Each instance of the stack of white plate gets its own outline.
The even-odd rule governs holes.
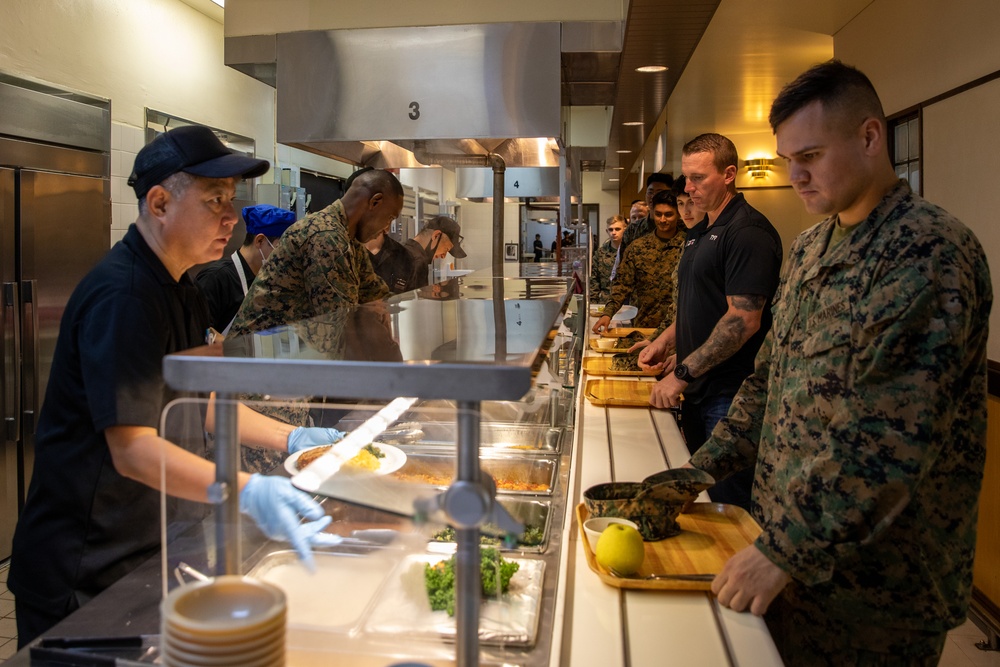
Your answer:
[[[161,651],[163,664],[169,667],[281,667],[284,663],[285,650],[286,602],[284,593],[277,587],[268,583],[240,576],[221,576],[211,580],[187,584],[172,591],[161,604]]]

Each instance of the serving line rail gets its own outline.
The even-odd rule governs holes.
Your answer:
[[[672,413],[651,408],[593,406],[585,397],[583,388],[591,377],[582,372],[578,391],[575,432],[577,436],[572,463],[563,548],[563,563],[560,569],[566,578],[562,615],[564,628],[558,664],[565,665],[605,665],[611,667],[627,667],[643,665],[702,665],[744,667],[771,667],[783,664],[763,620],[748,613],[738,613],[721,606],[710,593],[699,592],[623,590],[606,585],[588,567],[573,508],[582,501],[583,491],[592,485],[610,481],[639,481],[656,471],[682,466],[690,456]],[[584,356],[597,354],[585,346]],[[648,378],[636,378],[632,381],[653,382]],[[707,493],[698,499],[707,502]]]

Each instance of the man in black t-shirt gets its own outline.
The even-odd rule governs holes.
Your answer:
[[[706,211],[705,217],[689,231],[678,271],[677,319],[659,337],[640,352],[639,363],[643,368],[660,368],[668,374],[654,386],[649,403],[658,408],[682,406],[682,428],[690,452],[694,454],[725,414],[744,379],[753,372],[755,357],[771,324],[770,303],[778,284],[782,253],[780,237],[766,217],[748,204],[742,194],[736,192],[735,179],[739,164],[736,148],[729,139],[717,134],[704,134],[685,144],[682,154],[682,170],[687,182],[685,188],[697,210]],[[750,493],[754,471],[751,467],[714,486],[709,492],[712,499],[750,509]]]
[[[383,231],[379,235],[363,244],[369,252],[372,265],[375,272],[387,285],[391,293],[397,294],[418,288],[418,282],[412,256],[405,247]]]

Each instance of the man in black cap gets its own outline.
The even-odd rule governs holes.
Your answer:
[[[160,550],[161,471],[172,508],[185,505],[175,499],[205,502],[215,477],[215,466],[199,456],[206,449],[199,423],[196,434],[185,434],[183,446],[164,440],[157,431],[165,405],[181,394],[167,387],[161,374],[164,355],[202,344],[208,322],[206,302],[186,272],[195,265],[220,258],[238,220],[232,204],[238,179],[257,177],[268,170],[268,162],[230,152],[207,127],[185,126],[165,133],[139,151],[129,182],[139,199],[139,216],[124,237],[78,285],[64,310],[44,404],[37,425],[35,464],[25,504],[16,529],[8,585],[15,595],[19,646],[25,645]],[[329,522],[321,507],[284,478],[240,475],[240,505],[271,538],[289,540],[308,561],[310,544],[324,541],[317,533]],[[329,435],[328,429],[296,429],[240,407],[240,442],[283,451],[298,451]],[[177,527],[168,513],[167,531]]]
[[[460,225],[453,219],[446,216],[437,216],[426,223],[421,231],[414,237],[408,240],[404,245],[413,258],[416,276],[416,288],[429,285],[429,268],[434,259],[444,258],[449,252],[457,259],[465,258],[467,254],[461,246],[462,239]]]
[[[242,212],[246,227],[246,233],[242,246],[229,257],[214,261],[202,268],[197,275],[196,282],[208,302],[211,327],[226,336],[254,278],[273,250],[274,244],[285,230],[296,221],[296,217],[293,211],[267,204],[243,207]]]

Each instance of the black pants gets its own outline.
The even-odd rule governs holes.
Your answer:
[[[45,633],[79,607],[79,603],[74,599],[70,600],[66,608],[60,611],[49,607],[36,607],[15,596],[15,604],[16,624],[18,635],[18,649],[23,648],[35,639]]]
[[[698,403],[687,401],[682,402],[682,415],[681,426],[689,452],[693,455],[707,440],[716,424],[727,414],[733,397],[726,396],[710,397]],[[738,506],[749,512],[751,508],[751,494],[755,469],[751,466],[718,483],[707,491],[713,502],[729,504]]]

